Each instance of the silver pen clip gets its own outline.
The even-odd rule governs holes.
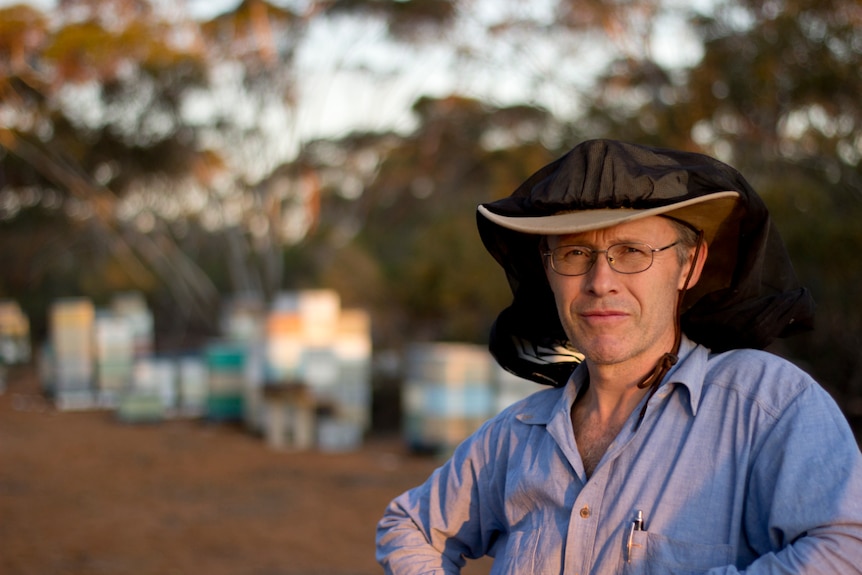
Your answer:
[[[643,531],[644,523],[644,516],[642,510],[637,510],[635,518],[632,522],[629,530],[626,548],[626,559],[628,563],[631,563],[632,555],[632,550],[634,546],[634,535],[635,531]]]

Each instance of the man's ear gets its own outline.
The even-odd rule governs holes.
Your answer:
[[[549,258],[543,255],[546,252],[550,250],[550,242],[548,236],[541,236],[538,245],[539,256],[542,262],[542,266],[545,272],[546,277],[550,280],[549,276],[552,272],[550,267],[550,263]]]
[[[689,259],[689,265],[684,266],[680,279],[678,289],[681,290],[684,288],[689,289],[698,283],[708,255],[708,244],[702,239],[700,239],[700,247],[691,251],[691,255]],[[694,269],[691,274],[691,278],[687,286],[685,284],[690,265],[694,265]]]

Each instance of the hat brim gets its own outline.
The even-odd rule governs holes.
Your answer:
[[[641,209],[625,208],[593,209],[561,212],[544,216],[505,216],[494,213],[481,204],[478,208],[479,212],[490,221],[504,228],[521,233],[537,235],[563,235],[602,229],[649,217],[662,215],[683,221],[703,232],[707,243],[713,240],[719,227],[730,216],[740,196],[737,191],[724,191],[707,194],[662,206]]]

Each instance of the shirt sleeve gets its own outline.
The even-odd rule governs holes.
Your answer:
[[[759,557],[742,571],[732,567],[709,570],[709,575],[740,573],[755,575],[792,573],[802,575],[862,574],[862,455],[846,419],[830,396],[817,384],[808,386],[779,414],[774,426],[768,431],[752,462],[743,528],[748,544]]]
[[[433,473],[425,483],[400,495],[390,503],[377,527],[377,560],[388,574],[408,575],[417,574],[458,574],[464,565],[466,558],[476,558],[485,555],[493,542],[496,519],[502,506],[495,503],[486,454],[492,434],[490,421],[457,448],[452,457]]]

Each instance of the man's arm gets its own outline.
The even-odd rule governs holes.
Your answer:
[[[425,483],[399,496],[390,503],[377,527],[377,559],[384,568],[386,573],[402,575],[436,573],[458,574],[465,563],[465,558],[478,558],[486,553],[492,540],[491,516],[496,507],[487,488],[489,469],[480,446],[487,446],[488,424],[457,448],[452,458],[435,471]]]
[[[862,574],[862,455],[846,420],[831,397],[820,386],[811,386],[798,396],[778,419],[755,456],[751,471],[744,529],[748,544],[761,556],[743,571],[747,575],[788,573],[811,575]],[[727,568],[709,570],[710,575],[740,573],[736,568]]]

